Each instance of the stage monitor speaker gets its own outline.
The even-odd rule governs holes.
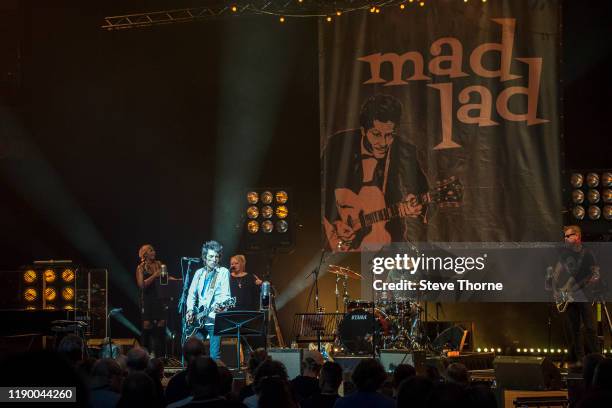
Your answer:
[[[529,356],[499,356],[494,359],[493,364],[498,387],[511,390],[536,390],[559,389],[561,384],[561,376],[558,368],[547,357]]]
[[[425,374],[425,361],[426,357],[424,351],[418,351],[391,349],[389,350],[380,350],[380,355],[379,360],[388,373],[393,373],[396,367],[402,364],[408,364],[414,367],[418,374]]]
[[[303,349],[279,348],[269,348],[268,351],[268,355],[271,359],[282,362],[285,366],[290,380],[300,375],[301,375],[301,363],[302,361]]]

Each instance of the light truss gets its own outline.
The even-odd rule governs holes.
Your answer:
[[[100,27],[106,30],[117,30],[168,24],[190,22],[204,19],[227,18],[237,15],[267,15],[304,18],[321,17],[369,9],[373,7],[378,9],[408,2],[404,0],[339,0],[335,1],[323,0],[272,0],[256,0],[244,1],[239,0],[235,1],[225,1],[217,5],[137,13],[104,17],[104,24]]]

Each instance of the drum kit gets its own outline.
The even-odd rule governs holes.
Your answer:
[[[341,282],[343,288],[342,297],[344,308],[344,316],[337,327],[336,344],[349,354],[360,355],[371,354],[380,349],[408,349],[417,350],[424,349],[426,346],[420,323],[423,310],[416,301],[402,298],[393,298],[386,293],[374,301],[368,301],[350,298],[347,289],[347,283],[348,279],[362,280],[362,275],[348,268],[335,265],[329,265],[328,271],[336,276],[336,313],[339,313],[340,295],[339,286]]]

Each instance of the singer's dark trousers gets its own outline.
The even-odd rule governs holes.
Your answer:
[[[570,349],[570,361],[582,361],[583,357],[587,354],[598,352],[597,339],[595,325],[594,313],[590,303],[586,302],[571,302],[567,307],[565,312],[567,321],[567,333],[569,337]],[[581,326],[584,326],[584,338],[581,334]]]

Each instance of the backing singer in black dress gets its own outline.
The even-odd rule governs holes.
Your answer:
[[[166,323],[166,312],[160,294],[160,288],[159,288],[162,263],[156,259],[156,252],[152,245],[146,244],[139,249],[139,256],[141,261],[136,270],[136,278],[139,289],[140,287],[142,326],[142,345],[159,357],[163,355],[164,351]]]
[[[236,305],[234,310],[251,311],[256,311],[260,309],[260,286],[263,282],[254,274],[246,272],[246,259],[244,255],[237,254],[230,258],[230,284],[231,296],[236,298]],[[263,346],[263,338],[255,337],[249,337],[248,342],[250,348],[255,349]]]

